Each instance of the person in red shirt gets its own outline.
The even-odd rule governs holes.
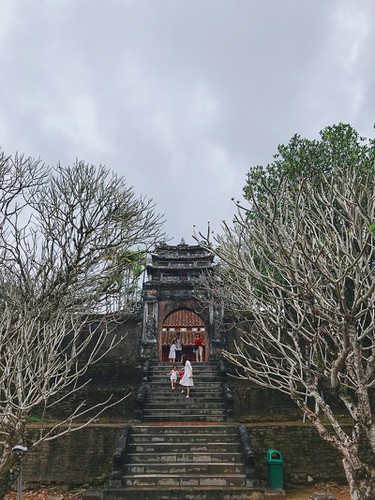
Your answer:
[[[203,340],[201,335],[198,331],[195,336],[194,342],[195,354],[196,362],[202,362],[203,360]]]

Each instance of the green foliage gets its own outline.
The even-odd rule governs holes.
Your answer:
[[[146,256],[145,252],[138,249],[134,250],[128,249],[111,255],[105,255],[104,259],[111,262],[108,268],[115,268],[123,270],[126,269],[130,269],[134,277],[139,277],[145,269],[146,263]]]
[[[107,293],[116,293],[122,289],[126,290],[128,296],[135,294],[139,288],[139,279],[146,267],[146,253],[139,249],[133,250],[128,249],[113,253],[107,253],[103,256],[103,260],[107,262],[105,275],[103,275],[99,283],[101,287],[106,288]]]
[[[244,189],[244,197],[251,202],[260,202],[268,191],[275,192],[281,179],[286,177],[291,181],[297,182],[301,177],[309,179],[319,183],[322,174],[334,173],[337,167],[351,167],[366,174],[374,168],[375,156],[375,140],[361,137],[351,125],[340,123],[324,128],[320,133],[320,139],[314,140],[306,139],[297,134],[292,137],[288,144],[282,144],[278,146],[278,153],[274,155],[274,161],[266,165],[257,165],[249,171]]]
[[[40,423],[44,421],[44,420],[43,416],[34,414],[36,415],[30,415],[28,419],[29,422],[32,423]]]

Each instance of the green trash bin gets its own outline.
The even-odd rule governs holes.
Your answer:
[[[283,461],[281,453],[277,450],[273,449],[269,449],[267,452],[266,459],[268,471],[268,484],[269,488],[274,489],[283,489]]]

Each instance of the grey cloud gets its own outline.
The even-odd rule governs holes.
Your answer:
[[[77,156],[91,163],[103,163],[124,175],[137,191],[153,197],[159,210],[166,213],[168,231],[178,242],[182,235],[189,242],[193,224],[202,227],[208,219],[218,231],[221,219],[230,220],[234,211],[230,197],[240,197],[247,170],[252,164],[270,162],[279,142],[286,142],[295,132],[314,137],[324,125],[340,121],[350,122],[365,135],[371,135],[374,118],[374,34],[375,8],[372,0],[359,3],[354,0],[301,2],[297,0],[234,1],[218,0],[195,1],[155,0],[122,1],[118,0],[100,0],[19,2],[5,0],[0,28],[0,52],[2,67],[0,86],[0,143],[9,153],[17,149],[55,164],[59,161],[72,163]]]

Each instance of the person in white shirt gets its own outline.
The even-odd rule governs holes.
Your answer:
[[[176,360],[176,344],[174,339],[171,344],[168,357],[170,362],[175,362]]]
[[[176,345],[176,362],[180,362],[181,361],[182,351],[182,341],[181,337],[180,332],[177,332],[176,337],[174,340],[174,341]]]

